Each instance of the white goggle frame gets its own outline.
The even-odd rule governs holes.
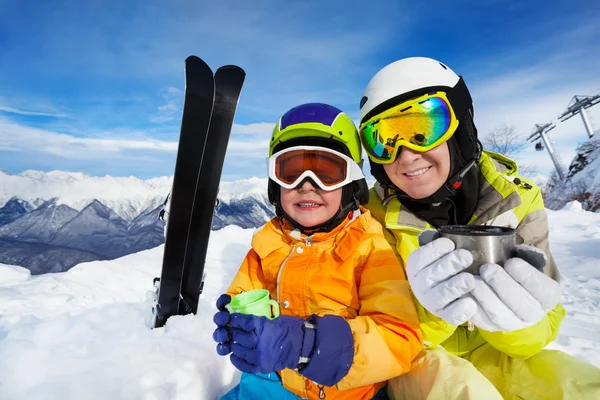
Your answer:
[[[319,186],[319,188],[325,191],[332,191],[342,187],[353,181],[364,179],[364,175],[359,165],[351,158],[341,153],[327,148],[316,146],[295,146],[280,151],[267,158],[268,177],[285,189],[295,189],[302,181],[308,177]],[[281,155],[296,150],[315,150],[333,154],[345,160],[347,165],[346,172],[347,170],[346,178],[341,182],[335,185],[327,186],[322,182],[313,171],[307,170],[300,175],[293,183],[287,184],[278,179],[275,173],[276,160]]]

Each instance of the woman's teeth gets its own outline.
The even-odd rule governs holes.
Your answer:
[[[428,171],[430,167],[427,167],[416,171],[410,172],[405,173],[405,175],[413,177],[413,176],[417,176],[422,174]]]

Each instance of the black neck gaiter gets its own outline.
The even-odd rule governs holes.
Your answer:
[[[477,164],[468,170],[463,180],[462,184],[457,190],[455,195],[447,197],[438,203],[432,203],[430,198],[415,200],[398,190],[399,194],[398,197],[403,206],[421,219],[426,221],[437,228],[443,225],[467,224],[471,218],[476,207],[477,203],[480,184],[480,168]],[[451,166],[449,176],[453,176],[468,163],[468,160],[464,160],[461,154],[460,147],[454,135],[447,141],[449,148]]]

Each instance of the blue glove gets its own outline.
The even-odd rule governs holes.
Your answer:
[[[235,313],[230,315],[228,327],[231,339],[231,363],[240,370],[249,373],[268,373],[281,370],[285,368],[298,369],[301,374],[317,383],[332,387],[347,374],[353,362],[354,352],[354,341],[350,327],[342,317],[331,315],[321,317],[313,315],[306,320],[291,316],[281,316],[273,320],[263,317]]]
[[[217,353],[222,356],[231,353],[231,340],[230,333],[227,327],[230,318],[230,314],[225,306],[229,304],[231,300],[231,296],[227,294],[223,294],[217,299],[216,306],[219,311],[215,314],[213,319],[217,327],[213,334],[213,339],[218,343],[217,348]]]
[[[231,315],[229,324],[232,341],[231,346],[231,361],[235,367],[244,372],[251,373],[269,373],[287,368],[294,369],[298,368],[304,337],[304,320],[300,318],[291,316],[281,316],[273,320],[263,317],[235,313]]]

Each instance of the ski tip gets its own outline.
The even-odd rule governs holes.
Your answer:
[[[227,70],[231,71],[235,71],[241,75],[245,76],[246,74],[244,70],[240,67],[236,65],[226,65],[221,67],[220,66],[217,70],[217,72],[219,71],[223,71]]]
[[[189,62],[195,62],[199,61],[203,62],[203,60],[198,57],[194,55],[191,55],[187,57],[185,61],[186,63]]]
[[[211,69],[210,68],[206,62],[202,59],[194,55],[191,55],[187,57],[185,61],[186,66],[192,64],[201,65],[209,69]]]

